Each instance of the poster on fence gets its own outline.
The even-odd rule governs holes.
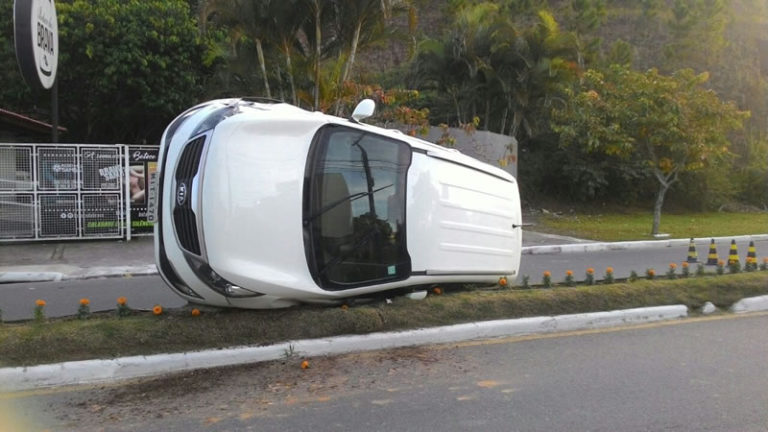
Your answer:
[[[129,158],[129,191],[131,206],[131,234],[151,234],[153,230],[152,218],[148,213],[149,186],[152,175],[157,169],[159,147],[136,147],[128,146]]]
[[[37,161],[38,165],[38,189],[48,191],[73,191],[78,189],[78,176],[79,168],[77,160],[76,148],[46,147],[42,147],[38,149]]]
[[[80,149],[81,155],[81,173],[82,179],[81,190],[118,190],[122,184],[120,177],[122,172],[121,167],[121,158],[119,148],[96,148],[84,147]]]

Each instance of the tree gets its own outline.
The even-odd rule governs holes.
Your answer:
[[[661,212],[667,190],[678,180],[681,172],[698,170],[710,164],[716,164],[729,153],[728,133],[741,128],[749,112],[739,111],[733,103],[722,102],[713,91],[702,88],[708,74],[696,74],[687,69],[677,71],[671,76],[665,76],[652,69],[644,73],[633,71],[625,66],[614,65],[604,73],[594,70],[587,70],[579,86],[568,91],[569,103],[566,108],[555,108],[552,119],[553,128],[559,135],[563,146],[581,146],[588,151],[618,156],[627,163],[640,161],[658,182],[651,234],[658,234]]]
[[[349,78],[364,31],[371,33],[377,32],[381,34],[385,23],[389,19],[393,5],[393,0],[345,0],[335,2],[337,28],[336,32],[344,42],[348,44],[346,59],[343,71],[340,80],[340,88]],[[335,111],[335,115],[340,115],[342,104],[337,100]]]
[[[577,46],[573,33],[562,32],[553,15],[547,11],[542,10],[537,13],[537,20],[533,26],[518,29],[513,26],[509,27],[512,33],[498,38],[494,46],[494,62],[495,68],[502,81],[508,109],[512,116],[512,120],[509,135],[516,137],[521,144],[534,137],[546,123],[539,120],[546,118],[552,102],[559,94],[561,88],[572,80],[578,70],[577,57]]]
[[[264,53],[264,41],[271,42],[272,37],[274,39],[272,9],[283,0],[208,0],[201,3],[200,8],[200,27],[204,30],[211,19],[221,25],[226,26],[230,34],[230,39],[235,46],[240,43],[250,41],[254,43],[256,47],[259,65],[262,75],[264,90],[267,98],[272,98]]]
[[[186,0],[104,0],[97,2],[83,0],[57,1],[59,20],[60,63],[58,71],[59,91],[62,122],[70,130],[67,139],[89,142],[140,142],[157,140],[168,122],[182,110],[195,102],[202,89],[202,82],[213,59],[206,59],[207,47],[204,40],[199,37],[195,19]]]
[[[550,12],[543,10],[521,14],[512,13],[522,6],[518,3],[503,5],[493,2],[453,2],[451,6],[454,14],[451,30],[441,40],[429,40],[422,43],[414,64],[412,75],[415,86],[431,96],[430,113],[433,121],[457,125],[470,123],[474,117],[480,117],[483,128],[515,136],[522,145],[548,125],[546,118],[551,104],[563,84],[573,78],[577,69],[577,46],[571,32],[561,32],[556,21]]]

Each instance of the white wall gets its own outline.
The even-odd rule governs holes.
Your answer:
[[[478,131],[468,134],[462,129],[458,128],[449,128],[448,132],[455,140],[455,148],[465,154],[490,164],[501,168],[508,172],[517,178],[517,143],[514,137],[508,136],[486,131]],[[444,130],[439,127],[431,127],[427,135],[419,137],[428,141],[435,143],[445,134]]]

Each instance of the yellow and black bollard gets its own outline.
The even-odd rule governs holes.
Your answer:
[[[728,265],[740,265],[740,259],[739,261],[737,246],[735,240],[732,240],[730,248],[729,258],[728,261]]]
[[[697,263],[698,261],[697,252],[695,247],[694,240],[695,239],[691,238],[688,250],[687,262],[690,263]]]
[[[746,260],[746,265],[748,270],[757,270],[757,262],[756,251],[754,241],[750,241],[748,249],[748,252]]]
[[[715,240],[711,239],[710,247],[709,248],[708,259],[706,265],[718,265],[718,262],[719,258],[716,249]]]

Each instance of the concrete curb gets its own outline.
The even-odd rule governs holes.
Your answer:
[[[0,284],[59,281],[80,280],[103,278],[129,277],[134,276],[148,276],[157,275],[158,271],[154,263],[141,266],[124,266],[84,268],[78,271],[70,273],[56,272],[30,272],[18,271],[0,272]]]
[[[471,323],[398,332],[390,332],[295,341],[260,347],[248,347],[181,353],[126,357],[108,360],[77,361],[28,367],[0,368],[0,380],[4,391],[18,391],[60,386],[101,383],[162,375],[167,373],[283,359],[289,353],[305,356],[335,355],[354,352],[490,338],[602,328],[630,324],[646,323],[688,317],[687,307],[683,305],[666,306],[557,316],[550,316]]]
[[[523,247],[522,255],[554,254],[565,253],[579,253],[596,252],[616,250],[644,249],[658,247],[669,247],[688,246],[691,239],[672,239],[668,240],[659,240],[591,243],[587,243],[556,245]],[[761,234],[757,235],[749,235],[729,237],[719,237],[694,239],[694,242],[701,244],[706,242],[707,246],[712,238],[716,241],[723,241],[736,240],[737,242],[746,241],[761,241],[768,240],[768,234]]]
[[[759,296],[757,297],[746,298],[741,300],[736,303],[731,307],[731,311],[735,313],[742,313],[757,312],[768,311],[768,296]]]
[[[63,280],[76,280],[117,277],[155,275],[159,273],[155,264],[148,264],[141,266],[127,266],[105,267],[99,267],[87,268],[82,271],[71,274],[64,275]]]
[[[9,283],[43,282],[56,281],[61,281],[65,274],[58,272],[4,272],[0,274],[0,284]]]

